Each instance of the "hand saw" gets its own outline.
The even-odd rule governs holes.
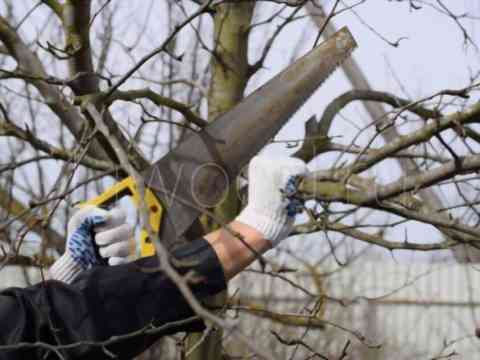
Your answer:
[[[200,131],[191,133],[171,151],[142,173],[145,180],[145,203],[148,208],[150,225],[167,249],[185,240],[186,231],[204,210],[219,204],[228,187],[251,158],[270,141],[285,123],[342,62],[346,60],[356,47],[356,42],[346,26],[285,69],[230,110],[220,116]],[[117,183],[100,195],[86,203],[98,206],[107,205],[126,195],[132,196],[133,201],[138,205],[140,198],[133,178],[129,177]],[[146,231],[142,230],[140,236],[141,256],[154,255],[154,246]]]

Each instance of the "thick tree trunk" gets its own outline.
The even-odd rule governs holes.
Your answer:
[[[208,96],[209,122],[213,120],[237,104],[243,97],[245,88],[248,81],[248,34],[246,30],[250,24],[255,4],[246,2],[235,4],[225,4],[217,6],[214,22],[215,45],[212,66],[212,76]],[[214,360],[222,358],[222,331],[217,331],[209,334],[204,340],[201,345],[196,347],[188,356],[188,360]],[[233,186],[223,202],[213,210],[215,215],[224,222],[231,221],[238,213],[240,204]],[[202,338],[202,334],[191,334],[187,341],[187,352],[195,346]],[[226,299],[227,293],[225,292],[214,297],[210,301],[210,305],[222,306]],[[210,219],[204,219],[203,223],[209,232],[219,225]]]

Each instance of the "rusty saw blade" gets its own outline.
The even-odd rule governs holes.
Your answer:
[[[285,123],[314,92],[355,49],[356,43],[349,30],[345,27],[289,66],[229,111],[220,116],[199,132],[191,133],[175,148],[143,173],[147,186],[157,195],[164,208],[166,215],[163,219],[160,231],[160,239],[167,248],[183,239],[186,232],[198,216],[206,209],[212,208],[220,202],[228,187],[251,158],[270,141]]]

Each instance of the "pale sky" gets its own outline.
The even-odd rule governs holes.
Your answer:
[[[360,46],[353,55],[366,75],[373,89],[392,93],[399,96],[415,100],[432,94],[444,89],[459,89],[469,85],[470,74],[478,72],[480,68],[479,52],[471,45],[464,46],[462,31],[453,20],[425,5],[421,10],[413,11],[409,10],[408,2],[401,3],[389,1],[372,0],[355,9],[362,21],[352,14],[343,14],[333,21],[337,27],[348,26]],[[337,71],[314,95],[279,135],[280,139],[301,138],[304,126],[299,124],[313,114],[320,115],[328,102],[351,88],[341,71]],[[368,123],[368,117],[359,103],[355,103],[341,114],[349,121],[338,118],[332,128],[330,135],[341,136],[338,140],[347,145],[356,131],[355,126],[362,127]],[[387,233],[390,238],[398,241],[403,239],[407,230],[410,241],[421,242],[435,242],[439,240],[439,234],[432,227],[410,223]],[[370,173],[385,182],[396,180],[402,175],[394,161],[388,161],[375,168]],[[288,60],[283,54],[296,45],[301,31],[285,33],[285,38],[277,42],[277,55],[271,55],[279,60]],[[446,3],[455,14],[468,12],[472,15],[480,16],[480,3],[475,1],[447,1]],[[336,158],[336,154],[331,153],[317,158],[310,168],[329,168]],[[396,259],[400,261],[424,260],[431,257],[428,253],[408,253],[396,252]],[[306,32],[305,39],[305,49],[309,49],[316,35],[314,26],[302,25]],[[475,20],[462,22],[475,41],[479,40],[479,27],[475,25]],[[391,42],[395,42],[398,38],[405,37],[398,47],[392,47],[366,26],[365,23]],[[370,131],[356,143],[365,144],[373,133]],[[274,151],[282,152],[286,151],[282,145],[273,145]],[[323,245],[313,246],[319,251],[328,249]],[[440,194],[445,201],[451,200],[447,194]],[[478,99],[478,93],[474,93],[471,100]],[[374,145],[381,146],[382,141],[376,141]],[[374,217],[381,223],[384,217]],[[410,127],[401,131],[414,130]],[[375,223],[371,219],[368,223]]]
[[[359,44],[359,49],[353,54],[375,90],[385,91],[415,100],[446,88],[458,89],[468,85],[469,75],[480,70],[479,52],[471,45],[464,47],[462,32],[453,20],[424,4],[420,10],[409,10],[408,1],[369,0],[355,9],[361,19],[351,13],[344,13],[333,20],[338,29],[347,24]],[[160,43],[165,34],[164,2],[116,0],[115,4],[120,8],[115,20],[115,37],[131,45],[136,45],[131,59],[122,55],[120,62],[117,56],[110,57],[108,65],[118,75],[129,69],[135,61]],[[267,60],[268,67],[257,74],[249,83],[248,91],[252,91],[281,70],[290,62],[292,50],[298,48],[301,55],[311,48],[318,31],[307,17],[288,26],[277,40]],[[313,114],[320,115],[326,105],[335,97],[351,88],[341,71],[337,71],[314,95],[278,135],[277,140],[296,139],[303,137],[303,122]],[[365,126],[368,118],[360,104],[356,103],[348,107],[335,122],[330,135],[339,137],[338,142],[348,144],[359,127]],[[402,238],[406,228],[412,237],[411,241],[438,240],[436,232],[424,226],[409,225],[388,234],[394,239]],[[480,18],[480,2],[473,0],[443,0],[456,15],[467,12]],[[32,21],[22,25],[21,33],[24,38],[28,39],[39,30],[49,12],[43,6],[32,14]],[[401,175],[394,161],[388,161],[373,170],[383,182],[395,180]],[[267,39],[266,27],[260,27],[254,32],[250,47],[250,56],[253,62],[259,55],[259,51]],[[312,169],[329,168],[338,156],[333,153],[319,157],[309,165]],[[115,110],[124,126],[129,127],[129,121],[135,122],[137,112],[126,113],[122,104],[116,105]],[[461,20],[475,41],[479,41],[479,26],[470,20]],[[256,15],[257,20],[265,19],[273,5],[262,3]],[[47,32],[42,37],[43,43],[47,40],[62,44],[62,34]],[[46,136],[54,142],[58,134],[51,131],[51,121],[45,121],[40,127],[44,129]],[[26,1],[15,5],[15,9],[23,14],[37,2]],[[291,152],[284,145],[276,144],[268,147],[267,151],[278,153]],[[180,49],[187,51],[184,61],[188,61],[188,30],[182,36]],[[405,36],[398,47],[391,47],[379,35],[393,41]],[[368,131],[358,140],[357,145],[365,144],[373,133]],[[145,87],[142,82],[131,80],[124,88]],[[138,73],[147,74],[153,70],[159,71],[148,64]],[[59,165],[52,162],[52,174],[59,171]],[[57,75],[65,74],[65,66],[55,70]],[[156,150],[155,159],[165,152],[164,148]],[[209,29],[204,29],[202,36],[208,41]],[[100,33],[91,34],[95,45]],[[328,10],[332,4],[333,0],[323,2]],[[315,244],[314,248],[321,252],[324,246]],[[114,43],[114,54],[122,45]],[[145,36],[138,42],[139,30]],[[47,25],[54,27],[53,17]],[[374,28],[380,35],[375,34],[369,27]],[[267,28],[271,35],[274,26]],[[211,21],[205,17],[204,21],[207,25]],[[434,0],[423,3],[437,4]],[[375,146],[381,146],[381,142],[376,141]],[[415,258],[426,258],[422,254]]]

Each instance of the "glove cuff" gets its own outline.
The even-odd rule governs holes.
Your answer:
[[[68,252],[65,252],[51,267],[49,271],[51,279],[63,282],[69,284],[82,272],[83,272],[83,268],[76,262],[73,259]]]
[[[236,219],[236,220],[252,227],[263,234],[264,238],[270,241],[273,247],[277,246],[288,234],[290,232],[290,228],[289,224],[294,222],[288,219],[286,215],[273,213],[267,215],[260,212],[247,205],[242,211]]]

